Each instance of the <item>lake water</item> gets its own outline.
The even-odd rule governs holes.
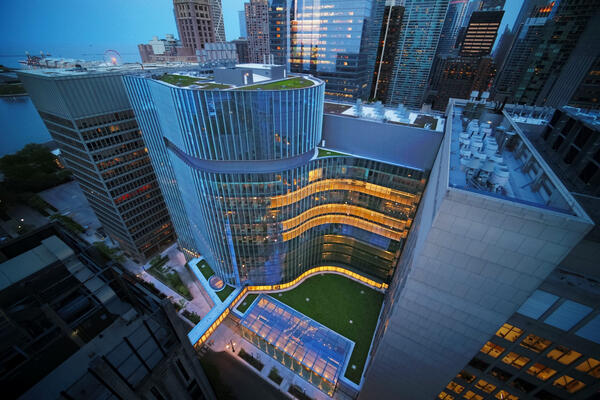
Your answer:
[[[44,143],[52,140],[47,130],[35,108],[31,100],[28,96],[16,96],[12,97],[0,97],[0,156],[13,153],[19,150],[28,143]]]

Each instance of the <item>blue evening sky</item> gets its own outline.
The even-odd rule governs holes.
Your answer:
[[[162,37],[167,33],[172,33],[178,36],[173,14],[172,0],[103,0],[99,1],[79,0],[38,0],[16,1],[0,0],[0,36],[3,40],[0,56],[23,55],[26,50],[35,55],[41,50],[56,56],[96,58],[107,49],[119,50],[125,61],[138,61],[137,44],[146,42],[156,35]],[[222,0],[227,41],[239,37],[238,11],[243,9],[244,0]],[[506,0],[505,15],[500,33],[504,31],[504,25],[513,25],[523,0]]]

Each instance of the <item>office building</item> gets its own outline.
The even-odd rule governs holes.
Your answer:
[[[600,109],[600,56],[597,56],[587,73],[575,91],[568,104],[572,106],[587,109]]]
[[[371,85],[385,3],[381,1],[361,0],[350,2],[342,0],[299,0],[292,3],[290,11],[290,68],[292,72],[315,75],[326,82],[326,96],[331,99],[348,100],[359,98],[367,99],[371,91]]]
[[[586,276],[577,271],[560,267],[552,273],[482,347],[442,389],[438,395],[439,399],[466,398],[476,400],[491,398],[512,400],[526,398],[551,400],[572,399],[592,399],[600,388],[600,294],[598,276]]]
[[[235,44],[238,57],[238,62],[242,64],[248,63],[250,62],[249,51],[248,40],[243,38],[238,39],[234,40],[231,43]]]
[[[270,52],[272,56],[272,62],[277,65],[285,65],[289,67],[289,50],[290,46],[289,42],[290,36],[290,26],[288,22],[290,19],[290,10],[287,0],[272,0],[270,4],[269,15],[269,30]]]
[[[107,234],[128,254],[138,261],[144,261],[174,242],[174,234],[171,222],[137,122],[121,80],[121,75],[130,70],[140,70],[140,65],[119,67],[61,70],[23,70],[18,73],[46,127],[61,151],[66,167],[70,169]]]
[[[203,48],[205,43],[224,42],[225,40],[223,21],[220,4],[220,0],[173,0],[174,12],[179,36],[184,47],[191,48],[195,50],[199,50]]]
[[[551,17],[552,13],[558,6],[557,2],[546,0],[531,0],[524,3],[515,23],[515,38],[508,55],[494,83],[495,97],[500,101],[513,99],[516,89],[527,68],[531,60],[531,56],[535,51],[541,40],[545,24]]]
[[[567,104],[574,92],[593,64],[598,54],[597,38],[599,17],[598,12],[598,2],[594,0],[587,0],[582,2],[566,1],[550,3],[551,13],[544,25],[539,39],[534,51],[529,53],[529,58],[526,69],[518,81],[513,98],[513,103],[558,107]],[[589,54],[590,49],[593,53]]]
[[[167,34],[165,39],[160,39],[156,36],[146,44],[139,44],[138,49],[142,63],[180,63],[184,62],[191,63],[195,63],[198,61],[194,49],[187,47],[183,47],[180,41],[171,34]]]
[[[402,29],[396,54],[394,75],[390,84],[389,95],[386,103],[395,105],[400,104],[416,108],[421,108],[429,83],[430,73],[436,52],[448,5],[448,0],[406,0],[404,4],[404,14],[402,22]]]
[[[238,10],[238,15],[240,31],[240,38],[246,38],[247,36],[246,18],[245,14],[245,10],[240,10],[239,12]]]
[[[72,236],[56,224],[45,226],[0,246],[0,307],[2,311],[1,338],[2,365],[0,377],[4,398],[41,399],[165,398],[170,395],[183,399],[207,398],[214,399],[214,394],[185,334],[183,322],[175,313],[172,305],[164,303],[138,282],[136,278],[112,263],[106,264],[89,245]]]
[[[514,32],[509,29],[507,25],[498,42],[498,44],[493,51],[493,59],[499,71],[502,68],[510,50],[515,38]]]
[[[216,65],[220,67],[228,66],[232,67],[238,63],[237,45],[232,42],[223,42],[219,43],[206,43],[203,49],[198,51],[198,62],[206,64],[214,63]]]
[[[388,96],[390,82],[394,71],[394,65],[398,43],[402,25],[402,19],[405,7],[393,5],[386,5],[383,14],[383,21],[381,27],[372,85],[370,99],[378,100],[383,102],[387,100]]]
[[[592,221],[525,137],[517,123],[505,112],[498,113],[483,101],[451,99],[447,111],[446,132],[416,216],[397,268],[398,272],[391,281],[362,390],[359,399],[384,398],[393,393],[402,393],[405,398],[435,398],[443,389],[527,299],[591,229]]]
[[[469,0],[451,0],[448,5],[448,9],[444,20],[444,24],[440,33],[440,37],[437,50],[437,53],[441,55],[447,54],[455,48],[456,42],[459,34],[460,28],[464,26],[466,21],[468,21],[468,16],[467,12],[469,3]]]
[[[251,63],[269,63],[268,58],[270,54],[269,27],[269,4],[267,0],[250,0],[250,2],[244,4],[245,9],[247,33],[248,33],[248,40],[249,58]]]
[[[491,54],[497,35],[500,24],[504,15],[504,11],[474,11],[471,16],[464,36],[460,44],[460,55],[473,57],[480,56],[485,56]]]
[[[489,86],[492,81],[495,74],[495,65],[490,56],[480,57],[465,57],[439,56],[437,63],[438,70],[432,74],[432,85],[435,89],[435,93],[432,108],[441,111],[445,110],[450,98],[469,98],[472,92],[477,92],[482,93],[489,90]]]

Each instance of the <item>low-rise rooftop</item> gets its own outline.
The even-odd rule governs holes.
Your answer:
[[[449,186],[458,188],[573,215],[585,215],[584,212],[522,132],[520,127],[507,112],[497,112],[485,104],[476,103],[453,99],[447,132],[450,136],[450,159]]]

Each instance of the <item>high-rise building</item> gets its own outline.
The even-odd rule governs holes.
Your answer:
[[[493,51],[493,58],[494,62],[499,70],[502,68],[514,41],[515,36],[514,32],[509,29],[507,24],[504,31],[502,34],[495,49]]]
[[[250,62],[248,40],[243,38],[242,38],[231,41],[235,44],[238,57],[238,62],[244,64],[244,63],[248,63]]]
[[[248,38],[249,58],[251,63],[269,63],[268,58],[270,54],[269,27],[269,4],[267,0],[250,0],[250,2],[244,4],[245,10]]]
[[[245,10],[239,10],[238,13],[240,32],[240,38],[245,38],[247,37],[247,33],[246,18]]]
[[[167,34],[165,39],[160,39],[156,36],[147,44],[139,44],[138,49],[143,63],[155,63],[178,62],[186,62],[197,63],[198,59],[195,52],[192,48],[182,46],[180,41],[176,39],[172,34]]]
[[[384,10],[383,17],[383,21],[381,27],[372,85],[370,99],[383,101],[387,101],[390,82],[394,71],[394,65],[398,43],[402,25],[402,19],[405,7],[393,5],[387,5]]]
[[[175,18],[180,39],[184,46],[196,50],[202,49],[205,43],[211,43],[225,41],[224,28],[220,4],[220,0],[173,0]]]
[[[600,109],[600,57],[599,55],[590,67],[587,73],[575,91],[568,104],[572,106],[587,109]]]
[[[277,65],[286,65],[289,69],[289,52],[290,26],[288,22],[290,19],[290,7],[288,7],[288,0],[272,0],[270,5],[269,14],[269,29],[270,53],[273,58],[273,63]]]
[[[446,13],[448,6],[448,0],[408,0],[404,2],[405,9],[402,24],[402,29],[396,54],[394,72],[390,86],[387,104],[404,104],[411,107],[420,107],[424,99],[425,93],[429,83],[429,75],[431,71]]]
[[[494,84],[495,97],[499,100],[509,99],[513,98],[515,91],[531,60],[531,56],[535,51],[541,40],[545,24],[551,17],[553,11],[558,7],[558,3],[550,0],[528,0],[523,5],[514,26],[515,32],[515,38],[508,55],[502,67]]]
[[[50,399],[164,398],[168,395],[183,399],[216,398],[186,336],[186,325],[177,315],[172,305],[155,296],[137,278],[114,263],[106,263],[94,252],[95,248],[68,233],[56,224],[45,226],[0,246],[0,268],[2,275],[0,286],[0,308],[2,312],[0,331],[2,337],[0,381],[3,385],[3,398]]]
[[[110,69],[40,70],[19,71],[19,75],[50,134],[60,149],[67,168],[71,170],[95,213],[108,235],[119,244],[124,251],[141,261],[155,254],[174,241],[174,234],[171,222],[135,116],[128,99],[121,78],[127,67],[115,67]]]
[[[448,53],[455,48],[460,28],[465,25],[465,19],[468,21],[467,9],[468,11],[469,0],[451,0],[449,3],[448,8],[442,29],[440,35],[437,51],[438,54],[443,55]]]
[[[443,389],[527,299],[580,241],[593,226],[592,221],[525,137],[520,127],[506,111],[500,113],[483,102],[451,99],[447,111],[446,132],[416,216],[397,268],[397,273],[390,284],[360,398],[386,398],[392,393],[411,399],[435,398]]]
[[[475,11],[471,16],[464,36],[460,44],[460,56],[485,56],[491,54],[504,13],[504,11]]]
[[[597,52],[598,9],[600,5],[597,0],[588,0],[579,2],[567,1],[549,3],[550,14],[543,27],[542,32],[534,51],[530,53],[526,68],[518,81],[513,97],[513,102],[520,104],[531,104],[557,107],[566,104],[594,61],[597,54],[587,55],[585,49],[593,49]],[[578,82],[573,82],[574,77],[578,77]]]
[[[326,97],[347,100],[368,97],[371,91],[371,85],[385,3],[380,0],[361,0],[350,2],[343,0],[297,0],[290,3],[290,68],[292,72],[311,74],[326,81]]]

